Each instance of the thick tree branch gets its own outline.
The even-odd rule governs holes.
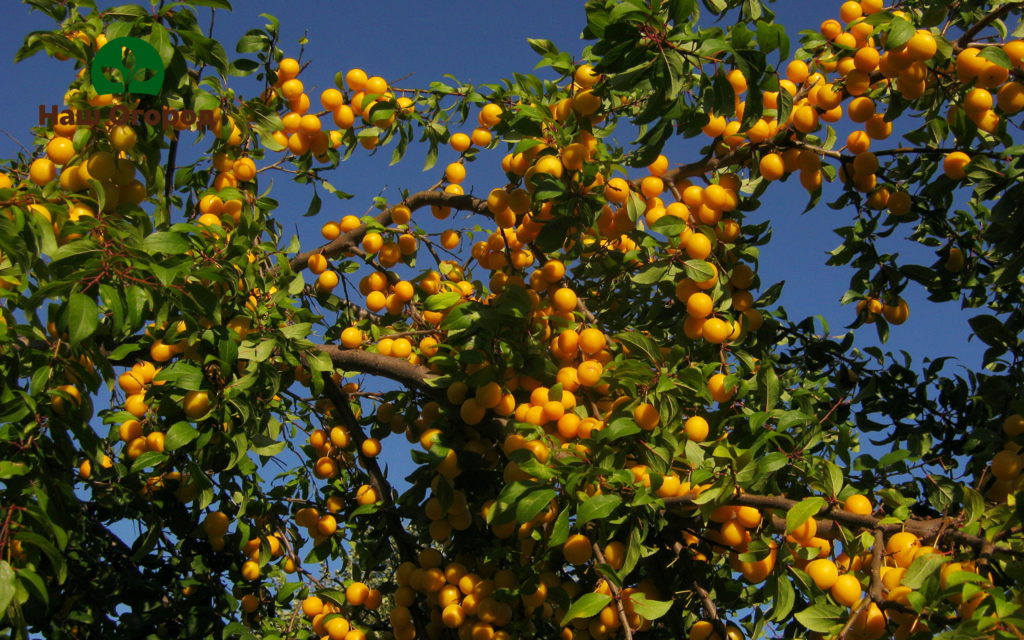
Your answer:
[[[435,376],[425,367],[413,364],[403,359],[355,349],[349,350],[332,345],[314,345],[329,356],[336,367],[349,371],[356,371],[388,378],[404,384],[409,388],[418,390],[433,397],[443,397],[443,390],[432,386],[427,382]]]
[[[393,209],[400,205],[408,207],[412,211],[428,206],[442,206],[484,214],[487,210],[486,201],[467,195],[458,195],[437,191],[422,191],[409,196],[400,203],[386,209],[376,216],[376,221],[383,226],[391,225]],[[316,254],[322,254],[329,258],[333,258],[355,247],[368,232],[366,224],[342,234],[330,242],[315,249],[300,254],[289,262],[293,272],[305,268],[310,257]]]

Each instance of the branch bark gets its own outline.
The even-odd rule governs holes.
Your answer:
[[[882,560],[885,549],[884,533],[880,529],[875,529],[872,554],[872,558],[870,568],[870,577],[869,594],[871,599],[876,603],[883,600],[881,573]]]
[[[441,389],[429,385],[429,380],[435,376],[428,368],[413,364],[403,359],[360,350],[347,350],[334,345],[319,344],[314,346],[329,356],[336,367],[350,371],[357,371],[388,378],[404,384],[411,389],[415,389],[435,398],[441,398],[445,395]]]

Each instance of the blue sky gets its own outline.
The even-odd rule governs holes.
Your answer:
[[[215,35],[231,54],[239,37],[249,28],[263,26],[262,11],[281,18],[286,55],[298,56],[300,37],[309,37],[302,60],[313,62],[301,77],[314,102],[322,89],[332,86],[335,72],[358,67],[406,87],[423,87],[447,73],[472,83],[496,82],[514,72],[530,72],[538,58],[525,42],[528,37],[552,39],[560,48],[576,55],[585,44],[578,36],[585,22],[581,3],[558,0],[517,0],[513,3],[455,0],[433,3],[391,0],[384,2],[263,2],[236,0],[237,10],[231,14],[218,12]],[[763,208],[750,216],[750,223],[772,220],[775,241],[762,249],[759,275],[764,286],[784,279],[788,283],[780,302],[794,319],[821,313],[837,334],[854,319],[853,305],[839,305],[852,271],[825,266],[826,252],[840,244],[832,229],[852,222],[854,210],[835,211],[823,205],[801,216],[808,197],[796,180],[774,186],[763,198]],[[298,234],[305,248],[321,243],[320,225],[348,214],[363,215],[378,194],[397,201],[399,187],[417,191],[436,182],[445,164],[458,158],[450,148],[442,149],[437,168],[423,174],[422,157],[413,147],[404,163],[389,168],[390,150],[370,156],[360,149],[328,179],[338,188],[357,196],[346,202],[325,198],[322,212],[315,218],[302,218],[310,198],[308,188],[287,183],[283,173],[276,176],[273,195],[284,205],[279,211],[284,227]],[[7,88],[0,138],[0,158],[10,158],[20,150],[14,139],[30,147],[29,127],[36,124],[38,104],[58,104],[73,73],[72,62],[62,62],[39,55],[14,66],[11,62],[25,32],[53,27],[44,15],[11,2],[5,13],[5,36],[0,43],[0,86]],[[982,350],[976,341],[968,343],[967,315],[959,310],[959,303],[932,304],[915,284],[904,294],[912,309],[909,322],[894,328],[886,349],[909,351],[918,362],[924,357],[953,354],[970,367],[979,367]],[[816,28],[822,20],[836,16],[838,4],[788,0],[778,5],[778,20],[787,26],[795,45],[800,29]],[[478,194],[504,184],[499,164],[505,150],[488,152],[468,167],[467,189],[472,185]],[[671,140],[665,152],[673,166],[696,160],[699,146],[693,141]],[[921,264],[932,264],[935,255],[904,241],[900,254],[920,257]],[[855,344],[863,346],[878,344],[873,327],[861,328]],[[397,458],[384,455],[393,468],[409,469],[404,453]],[[839,189],[831,186],[822,201],[833,200]],[[207,24],[209,11],[200,8],[201,24]],[[840,128],[840,141],[850,129]],[[404,442],[395,447],[404,452]]]

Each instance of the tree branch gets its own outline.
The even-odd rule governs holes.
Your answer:
[[[612,592],[618,614],[626,640],[632,640],[633,636],[632,631],[623,605],[621,589],[609,580],[607,582]],[[605,564],[606,560],[600,547],[595,541],[592,545],[595,556],[600,564]]]
[[[872,551],[872,558],[870,568],[870,577],[869,593],[871,600],[877,603],[883,600],[881,573],[882,560],[885,549],[884,532],[876,528],[874,531],[874,539]]]
[[[321,375],[325,383],[324,391],[338,413],[339,417],[355,443],[361,463],[368,473],[371,484],[384,505],[383,513],[385,526],[394,542],[403,561],[416,562],[418,550],[415,538],[404,526],[398,514],[393,497],[395,492],[375,458],[364,456],[361,451],[367,437],[352,410],[347,396],[327,371]],[[410,607],[418,638],[427,638],[426,628],[417,608]]]
[[[389,378],[436,398],[444,395],[441,389],[431,386],[428,382],[435,376],[425,367],[413,364],[403,359],[360,350],[347,350],[334,345],[321,345],[314,346],[329,356],[336,367],[350,371],[356,371]]]
[[[172,139],[169,146],[167,161],[164,178],[165,178],[164,193],[164,202],[168,212],[168,217],[170,214],[170,201],[174,180],[174,175],[176,168],[176,157],[180,132],[178,132]]]
[[[883,523],[877,518],[867,515],[856,514],[839,509],[829,508],[820,513],[817,521],[819,535],[826,537],[836,522],[847,526],[868,529],[876,529],[886,534],[905,530],[915,534],[920,538],[934,537],[945,524],[953,519],[942,517],[938,518],[920,519],[913,518],[901,523]],[[748,494],[738,494],[729,499],[729,504],[787,511],[799,502],[780,496]],[[988,542],[983,538],[965,533],[954,528],[944,532],[941,537],[979,550]],[[686,497],[664,498],[666,506],[692,504],[693,498]],[[1018,551],[1006,546],[993,546],[992,551],[1024,557],[1024,552]],[[785,529],[785,521],[780,518],[773,518],[773,526]]]
[[[983,29],[996,20],[1004,17],[1015,9],[1019,9],[1024,8],[1024,2],[1016,2],[1003,5],[993,10],[964,32],[955,44],[957,49],[961,50],[967,46]]]
[[[391,223],[393,210],[397,206],[406,206],[412,211],[428,206],[442,206],[484,214],[487,210],[486,201],[467,195],[458,195],[435,191],[422,191],[409,196],[400,203],[386,209],[376,216],[376,221],[385,227]],[[342,234],[332,241],[313,250],[301,253],[289,262],[293,272],[305,268],[311,256],[321,253],[329,258],[333,258],[355,247],[367,233],[367,225],[362,226]]]

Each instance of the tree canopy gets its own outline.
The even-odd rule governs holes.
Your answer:
[[[1024,104],[1024,1],[848,0],[816,31],[791,32],[762,0],[588,0],[580,11],[582,45],[568,52],[549,40],[529,39],[540,68],[472,86],[449,76],[417,86],[303,57],[269,14],[227,49],[204,18],[232,9],[227,0],[200,0],[98,8],[89,0],[29,0],[54,26],[25,35],[16,60],[46,54],[70,85],[62,106],[43,106],[32,149],[3,163],[0,185],[0,636],[9,637],[436,639],[1022,638],[1024,379],[1024,157],[1020,134]],[[813,318],[790,318],[783,303],[800,292],[759,280],[759,257],[786,248],[767,222],[749,221],[779,182],[800,183],[809,216],[831,215],[841,242],[827,262],[849,272],[850,326],[837,335]],[[918,287],[936,301],[958,301],[985,350],[982,367],[953,366],[940,344],[923,360],[854,345],[865,331],[887,341],[915,328],[904,293]],[[430,178],[367,204],[345,192],[344,167],[371,154],[423,165]],[[279,212],[300,207],[324,237],[291,236]],[[278,202],[270,178],[303,184],[309,201]],[[501,185],[472,181],[482,163],[502,167]],[[931,262],[906,258],[892,246],[924,248]],[[240,97],[241,81],[260,83],[258,95]]]

